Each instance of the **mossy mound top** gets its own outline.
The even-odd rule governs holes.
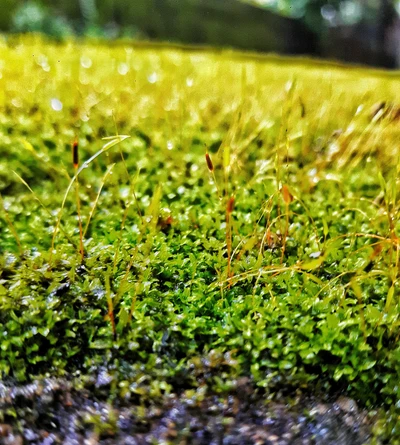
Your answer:
[[[1,201],[0,238],[0,371],[4,378],[28,381],[39,376],[73,376],[81,380],[92,373],[112,384],[110,391],[117,397],[157,397],[176,391],[194,391],[206,385],[216,391],[228,391],[244,376],[270,393],[284,387],[342,391],[366,405],[394,406],[399,399],[400,352],[399,333],[399,188],[400,76],[352,68],[275,58],[256,59],[238,54],[162,47],[112,46],[77,43],[53,45],[34,38],[0,43],[0,183]],[[80,164],[74,167],[70,148],[76,144]]]

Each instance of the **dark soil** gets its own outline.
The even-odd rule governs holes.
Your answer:
[[[69,381],[49,379],[23,386],[14,387],[10,385],[0,384],[0,443],[6,445],[38,444],[42,445],[63,444],[74,445],[117,444],[134,445],[157,444],[232,445],[287,445],[291,444],[358,445],[369,443],[371,422],[366,412],[358,408],[355,401],[342,395],[331,400],[322,400],[308,395],[278,396],[270,400],[256,392],[247,381],[239,382],[237,391],[224,396],[195,394],[192,398],[170,394],[157,402],[129,401],[107,401],[102,388],[77,390]]]

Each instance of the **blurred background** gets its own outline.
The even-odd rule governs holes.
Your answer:
[[[400,0],[0,0],[0,32],[7,33],[41,32],[60,40],[73,35],[80,36],[112,39],[127,38],[197,44],[283,54],[304,54],[336,60],[389,68],[400,67]]]

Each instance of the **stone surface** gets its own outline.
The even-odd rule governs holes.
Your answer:
[[[371,422],[366,413],[359,408],[354,400],[344,396],[328,399],[307,395],[279,396],[272,400],[256,392],[248,381],[244,381],[236,390],[222,397],[215,395],[202,395],[188,397],[171,394],[158,403],[147,400],[146,404],[139,404],[133,400],[116,401],[112,406],[107,400],[107,396],[81,389],[77,390],[67,381],[49,379],[20,387],[4,386],[0,392],[0,409],[3,413],[12,406],[16,411],[17,419],[7,418],[5,423],[0,425],[0,445],[11,445],[33,444],[42,445],[62,444],[69,445],[120,445],[149,445],[153,443],[207,445],[311,445],[315,444],[334,445],[361,445],[367,443],[370,436]]]

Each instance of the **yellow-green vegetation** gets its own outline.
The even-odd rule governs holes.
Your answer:
[[[81,379],[106,367],[114,397],[158,397],[171,391],[189,391],[206,385],[216,391],[229,390],[242,375],[270,393],[282,387],[345,392],[369,407],[382,406],[389,411],[390,435],[399,437],[398,414],[400,362],[399,275],[399,203],[400,83],[398,75],[308,62],[158,47],[111,46],[77,43],[54,45],[33,38],[0,43],[0,180],[1,202],[0,237],[0,373],[23,382],[42,375],[71,375]],[[74,167],[70,148],[76,138],[81,165]]]

